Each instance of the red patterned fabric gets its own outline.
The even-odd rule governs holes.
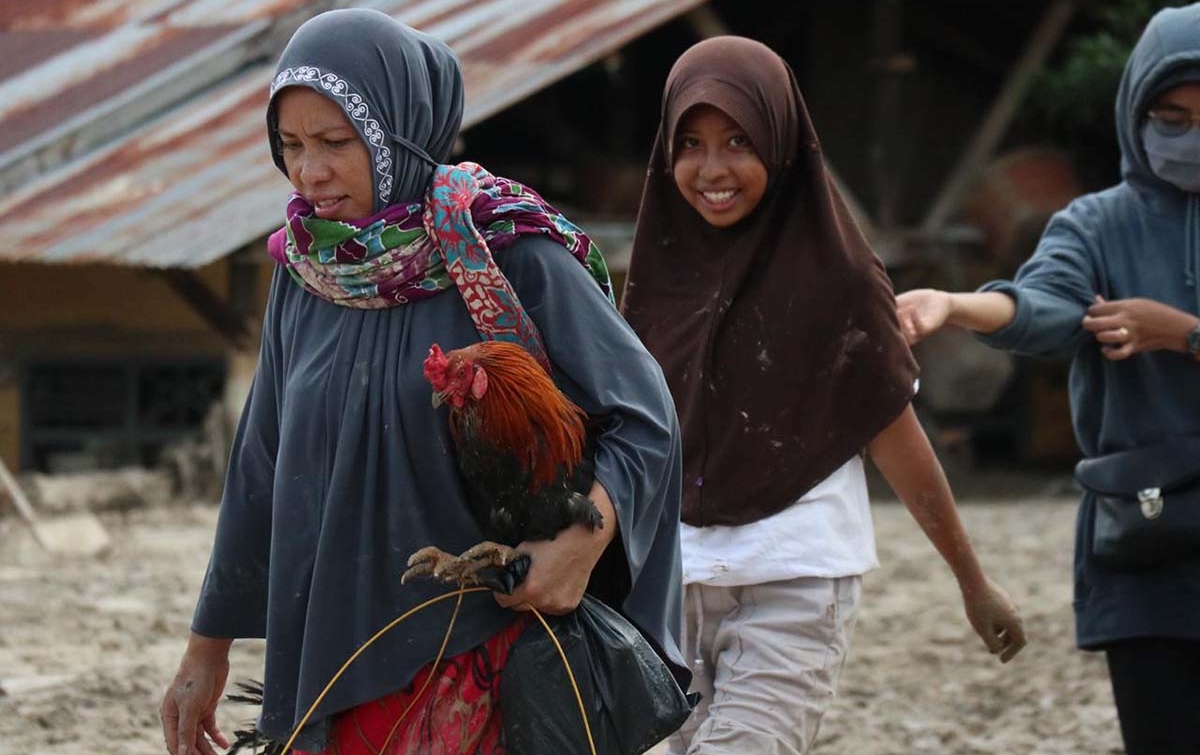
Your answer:
[[[528,615],[523,617],[475,649],[441,661],[433,679],[404,718],[384,750],[383,746],[392,728],[429,677],[432,665],[424,667],[406,688],[335,716],[329,744],[319,755],[505,755],[498,695],[502,671],[512,645],[530,621]],[[311,755],[294,749],[292,755]]]

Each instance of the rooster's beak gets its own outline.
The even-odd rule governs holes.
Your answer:
[[[441,392],[435,391],[432,394],[432,400],[431,402],[434,409],[439,408],[445,401],[444,397]]]

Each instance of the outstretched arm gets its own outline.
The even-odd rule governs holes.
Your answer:
[[[954,293],[925,289],[903,293],[897,297],[897,310],[902,329],[910,344],[915,343],[947,324],[958,325],[978,333],[985,344],[1023,354],[1044,356],[1071,353],[1086,334],[1082,321],[1100,286],[1089,246],[1067,210],[1050,221],[1033,256],[1023,265],[1012,281],[993,280],[975,293]]]
[[[897,295],[897,312],[903,334],[910,345],[917,343],[946,325],[955,325],[980,333],[992,333],[1012,324],[1016,310],[1013,299],[1007,295],[995,292],[971,293],[954,293],[931,289],[918,289]]]
[[[969,621],[991,652],[1007,664],[1026,644],[1024,629],[1016,607],[1006,593],[985,575],[959,517],[949,483],[910,405],[900,417],[871,441],[868,450],[875,464],[957,578]]]

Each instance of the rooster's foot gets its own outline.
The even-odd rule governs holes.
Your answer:
[[[405,584],[411,578],[421,576],[430,576],[448,582],[455,580],[446,579],[442,576],[448,569],[458,562],[458,558],[433,546],[427,546],[413,553],[407,561],[408,568],[401,577],[401,584]]]
[[[408,563],[409,569],[401,576],[401,584],[406,583],[408,579],[418,576],[430,576],[447,584],[479,584],[478,573],[481,569],[506,566],[517,557],[517,553],[512,547],[489,541],[484,541],[470,548],[456,557],[432,546],[422,548],[410,556]]]
[[[479,572],[486,568],[507,566],[517,555],[516,551],[510,547],[489,541],[484,541],[466,550],[456,558],[437,564],[433,570],[433,576],[441,581],[452,584],[480,584]]]
[[[470,548],[462,553],[459,558],[470,565],[470,574],[475,574],[478,570],[489,567],[501,567],[506,566],[517,558],[518,554],[512,547],[490,541],[484,541]]]

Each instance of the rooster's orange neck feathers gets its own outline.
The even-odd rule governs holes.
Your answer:
[[[531,485],[536,488],[554,483],[562,470],[569,472],[580,462],[586,437],[585,413],[560,391],[541,365],[519,345],[499,341],[484,341],[462,349],[463,355],[486,372],[487,387],[482,396],[451,412],[451,430],[456,442],[460,442],[463,423],[468,413],[478,439],[520,455],[531,474]]]

